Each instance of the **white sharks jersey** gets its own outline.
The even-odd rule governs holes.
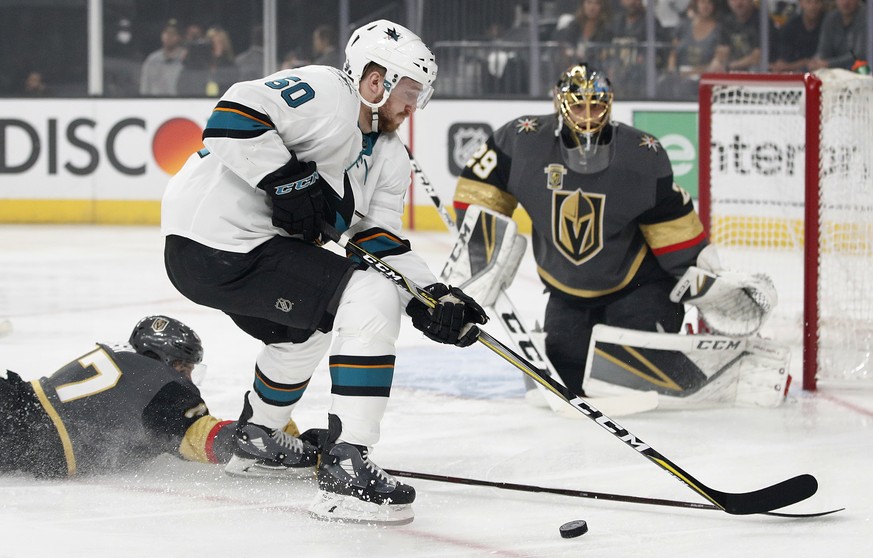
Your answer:
[[[404,145],[395,132],[365,134],[365,155],[349,173],[353,177],[352,184],[362,184],[364,194],[358,197],[357,212],[367,216],[360,220],[354,219],[348,233],[363,248],[383,259],[418,285],[426,286],[436,282],[436,277],[421,257],[406,248],[400,235],[405,198],[411,179],[412,167]],[[401,292],[401,299],[407,302],[412,296]]]
[[[323,66],[310,66],[278,72],[265,78],[234,84],[219,101],[203,132],[205,149],[192,155],[181,170],[170,180],[162,201],[162,235],[179,235],[219,250],[246,253],[275,236],[288,234],[274,225],[267,195],[256,184],[289,161],[289,149],[302,161],[314,161],[336,195],[328,197],[337,214],[336,229],[360,236],[365,248],[382,257],[390,257],[391,264],[418,284],[429,285],[437,280],[422,259],[408,250],[400,236],[405,194],[410,183],[411,166],[403,144],[396,133],[362,135],[357,125],[360,101],[348,78],[339,69]]]
[[[339,70],[325,66],[307,66],[281,71],[261,79],[237,83],[228,90],[215,107],[203,133],[205,149],[192,155],[183,167],[169,182],[162,201],[162,234],[183,236],[219,250],[244,253],[277,235],[288,235],[282,229],[273,226],[266,193],[256,186],[262,179],[288,162],[290,149],[302,161],[316,161],[319,172],[340,196],[344,195],[343,174],[362,158],[362,135],[357,126],[360,102],[349,80]],[[360,192],[360,187],[354,183],[351,190]]]

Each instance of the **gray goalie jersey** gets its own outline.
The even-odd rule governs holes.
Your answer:
[[[474,154],[460,175],[454,199],[455,210],[462,211],[473,203],[510,216],[520,203],[532,220],[532,246],[539,276],[550,291],[595,304],[602,303],[639,283],[664,277],[681,275],[708,242],[689,195],[674,183],[670,161],[657,139],[642,131],[620,123],[613,123],[602,133],[609,142],[596,148],[607,151],[609,164],[600,171],[586,174],[575,172],[567,161],[567,151],[556,134],[557,116],[550,114],[521,117],[502,126]]]
[[[111,471],[127,467],[165,452],[176,453],[189,426],[207,413],[207,409],[196,386],[170,367],[159,361],[135,353],[128,346],[126,351],[99,344],[94,350],[69,363],[50,376],[31,381],[35,394],[57,433],[64,458],[55,460],[59,470],[53,474],[69,474]],[[36,456],[34,467],[46,467],[45,456]],[[50,471],[37,471],[51,475]]]

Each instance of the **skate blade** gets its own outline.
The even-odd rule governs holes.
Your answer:
[[[224,470],[227,475],[234,477],[259,478],[286,479],[315,479],[315,467],[313,466],[295,468],[291,467],[277,466],[261,463],[256,460],[244,458],[234,455],[226,465]]]
[[[319,491],[309,509],[311,517],[322,520],[349,523],[383,525],[404,525],[412,522],[414,518],[414,513],[410,504],[377,504],[370,502],[365,502],[353,496],[347,496]]]

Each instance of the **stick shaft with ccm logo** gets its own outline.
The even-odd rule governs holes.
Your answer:
[[[542,372],[480,327],[478,341],[524,373],[557,395],[569,405],[596,423],[603,429],[676,478],[719,508],[730,514],[741,515],[764,513],[796,503],[811,497],[817,491],[818,483],[813,475],[803,474],[755,491],[743,493],[732,493],[719,491],[706,486],[672,461],[638,438],[633,434],[580,397],[573,394],[565,387]],[[358,256],[368,265],[431,308],[437,306],[437,301],[426,291],[388,264],[351,241],[329,225],[325,224],[324,234],[348,252]]]

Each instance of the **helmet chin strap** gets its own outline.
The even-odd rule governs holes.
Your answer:
[[[358,96],[361,102],[371,109],[371,122],[372,132],[378,132],[378,109],[382,107],[387,101],[391,91],[391,85],[388,81],[383,82],[384,90],[382,97],[378,103],[370,102],[362,96],[359,89],[358,92]]]

